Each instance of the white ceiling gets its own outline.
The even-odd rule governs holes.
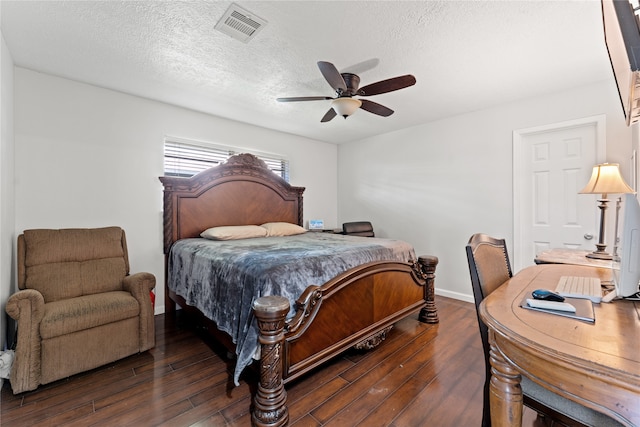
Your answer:
[[[272,129],[338,144],[520,99],[558,91],[612,78],[603,36],[600,4],[598,0],[572,1],[240,1],[236,3],[269,23],[248,43],[239,42],[213,28],[232,2],[222,1],[0,1],[1,29],[16,65]],[[330,61],[340,70],[360,74],[362,86],[399,75],[412,74],[418,79],[415,86],[369,98],[396,111],[387,119],[361,110],[345,120],[339,116],[327,123],[319,123],[331,101],[280,103],[274,99],[285,96],[334,96],[333,91],[316,66],[318,60]]]

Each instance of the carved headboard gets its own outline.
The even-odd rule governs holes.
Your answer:
[[[281,221],[303,225],[303,201],[302,194],[306,188],[292,186],[268,168],[264,162],[253,155],[244,153],[236,155],[228,159],[225,163],[211,168],[189,178],[163,176],[159,178],[164,187],[164,252],[167,253],[175,241],[185,238],[198,237],[202,231],[210,227],[232,225],[259,225],[263,223]]]

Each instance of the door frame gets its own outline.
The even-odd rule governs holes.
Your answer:
[[[516,130],[513,131],[513,171],[513,237],[514,241],[513,248],[514,271],[520,270],[523,266],[530,265],[534,260],[523,260],[523,252],[522,229],[523,225],[521,222],[523,205],[522,192],[525,177],[522,176],[523,163],[522,150],[523,140],[529,135],[542,132],[555,131],[594,124],[596,129],[596,160],[598,164],[606,161],[606,115],[602,114],[573,120],[560,122],[551,124]]]

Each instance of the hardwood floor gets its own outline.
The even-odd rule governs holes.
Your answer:
[[[287,386],[290,427],[328,426],[479,426],[482,412],[483,358],[475,311],[473,304],[437,296],[440,325],[426,325],[417,321],[417,315],[398,322],[385,341],[377,349],[367,352],[349,351],[305,377]],[[233,365],[225,356],[224,350],[200,331],[195,331],[182,320],[156,315],[156,348],[83,374],[43,386],[37,390],[14,396],[6,380],[0,396],[0,422],[3,426],[249,426],[251,396],[257,384],[255,373],[246,371],[238,388],[229,381]],[[533,425],[536,415],[525,407],[525,425]]]

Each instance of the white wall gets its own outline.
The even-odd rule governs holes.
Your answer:
[[[285,155],[291,161],[290,184],[306,187],[304,203],[305,218],[323,218],[328,227],[337,225],[337,146],[224,119],[16,67],[15,72],[15,106],[16,232],[31,228],[96,227],[114,225],[122,226],[126,232],[132,272],[145,271],[153,273],[157,280],[156,313],[163,312],[164,259],[162,249],[162,186],[158,179],[163,173],[163,140],[166,135],[225,144]]]
[[[4,350],[6,342],[6,323],[7,317],[5,313],[6,302],[14,286],[14,270],[13,242],[15,238],[14,228],[15,224],[14,198],[14,153],[13,94],[14,64],[10,53],[3,37],[1,37],[0,56],[0,350]]]
[[[196,139],[287,155],[291,161],[291,184],[305,186],[305,218],[324,218],[327,228],[352,220],[371,219],[379,236],[399,238],[413,243],[418,254],[434,254],[440,258],[436,281],[438,294],[472,300],[464,247],[471,233],[482,232],[505,238],[513,249],[512,198],[512,131],[601,114],[607,115],[607,161],[619,162],[627,174],[632,131],[625,126],[613,81],[501,106],[339,146],[271,131],[16,67],[15,72],[15,234],[27,228],[46,227],[50,228],[120,225],[127,231],[132,271],[151,271],[162,285],[163,263],[161,232],[162,188],[157,178],[162,174],[162,143],[165,135]],[[163,294],[159,292],[156,312],[162,312]],[[4,254],[1,261],[10,266],[15,261]],[[3,282],[0,287],[6,295],[8,284]]]
[[[627,177],[631,147],[631,130],[625,126],[622,109],[613,79],[608,81],[574,90],[487,109],[339,146],[339,221],[372,220],[377,236],[403,239],[412,243],[418,254],[433,254],[441,260],[436,272],[436,289],[439,294],[472,301],[469,272],[464,248],[472,233],[482,232],[506,239],[509,251],[513,249],[512,132],[517,130],[606,113],[607,161],[620,163],[623,171]]]

